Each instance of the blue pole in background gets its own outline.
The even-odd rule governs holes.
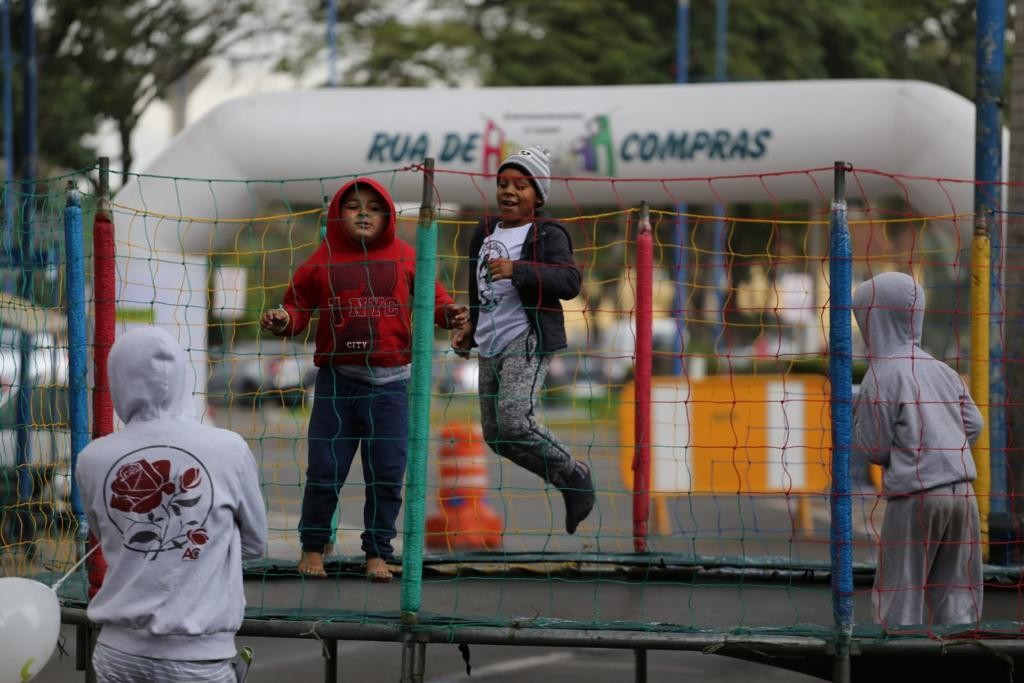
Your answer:
[[[720,82],[727,80],[727,54],[728,20],[729,5],[728,0],[717,0],[716,9],[715,36],[715,53],[716,57],[715,66],[715,81]]]
[[[1003,95],[1004,49],[1006,22],[1005,0],[979,0],[977,5],[976,64],[975,212],[984,215],[990,224],[991,261],[990,320],[990,400],[989,420],[991,471],[991,514],[1008,513],[1010,509],[1007,493],[1007,457],[1006,392],[1003,350],[1003,326],[1004,308],[1003,285],[1003,237],[1004,223],[1001,211],[1002,126],[1000,109]]]
[[[674,231],[675,256],[674,271],[674,297],[673,314],[676,319],[677,333],[673,348],[673,375],[682,376],[686,371],[683,359],[683,341],[686,335],[687,283],[687,257],[686,246],[689,234],[686,216],[687,204],[683,202],[676,205],[675,209],[678,215]],[[676,83],[685,84],[688,80],[689,58],[688,40],[690,11],[690,0],[678,0],[677,11]]]
[[[327,83],[329,87],[335,87],[337,83],[337,0],[328,0],[326,21],[327,25],[326,36],[328,56],[328,74]]]
[[[832,573],[832,591],[834,622],[836,633],[833,681],[850,682],[850,643],[853,625],[852,532],[852,508],[850,474],[850,459],[852,440],[852,273],[852,251],[847,222],[847,205],[845,195],[845,163],[838,160],[835,164],[835,187],[831,215],[831,232],[829,262],[829,364],[832,442],[832,471],[830,549]]]
[[[24,84],[23,127],[23,147],[22,187],[23,193],[22,216],[19,246],[19,257],[22,275],[21,280],[20,295],[31,303],[34,297],[34,267],[32,263],[32,236],[35,207],[34,196],[36,169],[36,49],[33,0],[25,0],[23,79]],[[19,503],[27,503],[32,497],[32,477],[30,469],[33,458],[29,436],[31,422],[32,372],[31,367],[33,336],[31,331],[22,330],[20,334],[20,360],[15,428],[16,444],[16,459],[19,475],[18,497]],[[34,534],[31,512],[22,517],[22,533]]]
[[[728,276],[726,268],[726,233],[725,220],[715,219],[713,223],[713,240],[711,261],[716,318],[712,327],[713,348],[717,353],[722,347],[725,316],[725,307],[728,285]],[[717,0],[715,22],[715,82],[727,81],[728,0]],[[726,216],[726,209],[721,203],[715,203],[712,212],[714,216]]]
[[[22,142],[23,158],[22,175],[23,185],[34,181],[36,177],[37,145],[36,133],[37,117],[37,84],[36,39],[34,19],[34,0],[24,0],[25,15],[24,32],[23,77],[23,117]],[[31,202],[27,202],[25,206],[31,206]],[[26,196],[31,196],[31,190]]]
[[[2,236],[2,253],[0,257],[5,272],[3,276],[3,292],[10,294],[14,292],[14,281],[10,269],[13,245],[15,214],[14,187],[15,170],[14,155],[13,73],[11,26],[11,0],[0,0],[0,43],[2,47],[3,89],[3,150],[5,161],[4,192],[4,222]]]

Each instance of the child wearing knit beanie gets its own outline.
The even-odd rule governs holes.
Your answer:
[[[497,187],[498,219],[484,219],[477,227],[470,243],[469,264],[470,325],[455,335],[452,346],[465,358],[474,346],[479,348],[479,400],[484,438],[492,450],[542,478],[562,492],[566,510],[565,528],[571,535],[594,508],[596,497],[589,464],[573,458],[568,448],[537,420],[535,404],[549,367],[553,353],[567,347],[562,300],[570,300],[580,293],[582,275],[574,260],[570,236],[564,225],[541,214],[550,194],[550,156],[540,147],[527,147],[507,157],[498,168]]]

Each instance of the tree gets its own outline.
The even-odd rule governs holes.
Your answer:
[[[48,173],[83,167],[95,161],[95,149],[84,141],[105,119],[113,122],[120,138],[122,169],[127,172],[132,166],[131,137],[143,113],[154,101],[165,98],[172,86],[203,61],[253,39],[284,34],[289,24],[279,18],[271,23],[270,0],[221,0],[215,4],[188,0],[107,0],[101,3],[84,3],[71,0],[54,0],[36,13],[38,56],[40,169]],[[20,55],[21,35],[16,35],[15,52]],[[300,13],[305,9],[301,5],[293,11]],[[14,16],[17,26],[23,18]],[[18,14],[24,6],[15,5]]]
[[[423,0],[420,12],[409,12],[406,4],[363,1],[344,19],[346,53],[358,56],[344,78],[347,84],[387,86],[474,83],[487,86],[616,84],[674,82],[676,3],[639,0],[602,0],[599,13],[588,0],[566,0],[556,3],[545,0]],[[899,4],[881,0],[854,0],[838,3],[825,0],[732,0],[729,13],[728,68],[730,80],[833,78],[918,78],[949,87],[969,97],[973,92],[974,0],[908,0]],[[715,6],[710,0],[694,0],[691,7],[690,82],[713,81]]]

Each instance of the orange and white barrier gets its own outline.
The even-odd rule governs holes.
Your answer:
[[[690,382],[684,378],[656,377],[652,379],[652,446],[651,488],[660,533],[669,533],[664,496],[683,493],[700,494],[777,494],[798,495],[798,527],[811,527],[806,494],[824,492],[830,488],[831,432],[829,418],[829,383],[826,377],[815,375],[733,375],[708,377]],[[631,487],[634,425],[634,390],[632,384],[624,388],[621,399],[622,445],[621,468],[624,481]]]
[[[450,424],[441,429],[440,436],[442,444],[439,453],[440,480],[438,490],[438,512],[426,520],[426,546],[431,549],[462,550],[492,550],[500,548],[502,543],[503,520],[489,506],[486,499],[489,485],[488,464],[485,444],[479,430],[475,426]]]

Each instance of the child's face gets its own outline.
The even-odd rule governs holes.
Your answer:
[[[536,190],[532,182],[526,174],[514,167],[509,167],[502,170],[497,179],[497,191],[496,196],[500,211],[502,225],[506,227],[515,227],[525,225],[532,222],[535,210],[538,205],[538,199]]]
[[[370,244],[380,237],[387,225],[389,218],[389,206],[379,194],[371,188],[356,186],[347,192],[342,198],[340,205],[340,217],[343,229],[354,242],[366,244]]]

